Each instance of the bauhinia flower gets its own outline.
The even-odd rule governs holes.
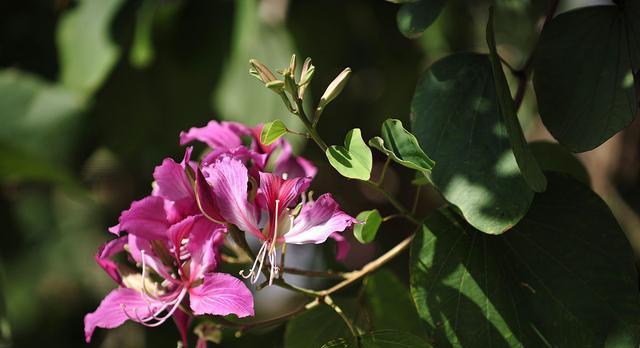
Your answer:
[[[223,156],[209,166],[202,168],[217,203],[220,215],[228,222],[233,224],[243,231],[251,234],[263,242],[251,270],[245,276],[255,283],[259,276],[266,261],[270,268],[269,284],[278,274],[279,270],[276,259],[277,247],[286,243],[297,244],[322,243],[335,233],[343,231],[358,221],[341,210],[330,194],[324,194],[314,201],[303,202],[300,209],[294,209],[311,182],[311,177],[286,178],[272,173],[259,172],[259,186],[254,200],[249,200],[248,190],[249,180],[248,170],[241,161],[231,157]]]
[[[187,149],[183,162],[179,164],[168,158],[154,171],[155,184],[151,195],[139,201],[133,202],[130,208],[121,214],[118,225],[111,228],[111,232],[118,235],[125,230],[128,234],[107,243],[100,249],[96,258],[99,264],[120,286],[107,295],[95,312],[87,314],[85,318],[85,339],[89,341],[96,327],[110,328],[117,327],[127,320],[132,320],[148,326],[157,326],[173,316],[184,338],[186,334],[185,316],[178,308],[186,306],[188,295],[188,306],[194,314],[235,315],[239,317],[253,315],[253,301],[251,293],[240,280],[230,275],[214,272],[219,254],[218,250],[226,235],[226,226],[211,220],[201,213],[196,200],[192,181],[185,172],[195,166],[189,161],[191,149]],[[110,258],[125,249],[131,257],[142,268],[140,273],[128,271]]]

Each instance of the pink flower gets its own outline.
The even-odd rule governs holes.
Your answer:
[[[289,179],[270,173],[259,172],[259,186],[254,202],[249,201],[247,190],[249,179],[247,168],[237,159],[225,156],[202,170],[208,175],[207,180],[220,208],[220,214],[227,221],[235,225],[241,230],[252,234],[263,242],[252,268],[247,277],[256,283],[266,259],[270,266],[270,283],[279,271],[276,262],[276,246],[285,243],[299,244],[322,243],[336,232],[341,232],[358,221],[342,211],[330,194],[324,194],[315,201],[304,202],[298,214],[294,211],[298,200],[308,188],[311,178],[307,177],[300,177]],[[259,218],[264,215],[267,220],[261,223]]]
[[[189,160],[191,151],[190,147],[186,152],[184,160],[179,164],[168,158],[154,170],[155,185],[151,195],[139,201],[133,202],[130,208],[122,213],[118,224],[109,230],[118,235],[125,230],[128,234],[105,244],[96,255],[97,263],[121,286],[108,294],[95,311],[85,316],[85,337],[88,343],[96,327],[109,328],[117,327],[127,320],[132,320],[147,326],[157,326],[173,316],[183,337],[188,322],[178,308],[187,302],[194,314],[235,315],[242,317],[253,315],[253,295],[240,280],[230,275],[215,272],[218,260],[218,250],[226,236],[226,226],[211,219],[201,213],[192,181],[185,171],[194,169],[194,165]],[[111,257],[125,249],[133,260],[142,267],[141,273],[122,274]],[[150,271],[162,279],[161,283],[151,282]]]
[[[268,146],[260,143],[260,135],[263,126],[259,125],[253,128],[249,128],[239,123],[210,121],[206,126],[200,128],[194,127],[187,132],[180,132],[180,144],[184,145],[193,141],[201,141],[213,149],[206,155],[202,162],[204,166],[213,163],[221,156],[226,155],[239,159],[246,165],[250,160],[252,165],[250,169],[252,175],[264,170],[271,157],[275,154],[279,155],[274,161],[274,174],[283,175],[290,177],[302,177],[306,176],[313,177],[317,171],[316,167],[307,160],[299,156],[294,156],[290,144],[283,138]],[[250,139],[246,147],[243,143],[243,138]]]

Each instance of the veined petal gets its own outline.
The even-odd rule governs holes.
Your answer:
[[[264,207],[272,214],[275,212],[275,203],[277,199],[279,202],[279,214],[284,208],[293,204],[301,194],[308,188],[312,178],[304,177],[299,177],[285,180],[280,176],[270,173],[260,172],[260,188],[258,192],[257,198]]]
[[[165,234],[169,224],[165,210],[165,202],[163,198],[156,196],[148,196],[140,200],[132,202],[129,210],[123,211],[119,219],[119,224],[111,228],[110,231],[117,234],[122,231],[126,231],[131,234],[134,234],[149,240],[166,238]]]
[[[190,290],[190,305],[195,315],[209,314],[216,315],[225,315],[234,314],[239,317],[254,316],[254,306],[252,294],[242,281],[228,274],[218,273],[210,273],[205,275],[203,284]]]
[[[225,221],[224,220],[220,213],[216,202],[214,196],[212,189],[209,185],[204,176],[201,170],[198,168],[196,171],[196,191],[197,201],[200,211],[209,219],[221,222]]]
[[[120,285],[122,285],[122,279],[118,271],[117,264],[110,258],[120,252],[124,251],[124,247],[127,242],[128,238],[127,236],[124,236],[110,241],[104,244],[99,248],[98,252],[95,257],[96,262],[100,265],[111,278]]]
[[[174,202],[175,208],[179,211],[180,215],[185,216],[194,211],[196,207],[195,195],[192,184],[185,171],[185,166],[177,163],[172,158],[165,158],[161,164],[155,168],[153,175],[157,185],[157,194],[163,198]]]
[[[188,132],[180,132],[180,144],[184,145],[195,140],[203,142],[213,148],[235,148],[242,145],[242,141],[241,136],[249,134],[248,128],[239,123],[210,121],[206,126],[198,128],[199,127],[191,127]]]
[[[291,145],[283,139],[281,147],[281,151],[275,163],[275,168],[274,173],[279,176],[285,175],[290,178],[301,177],[316,177],[317,169],[311,162],[299,156],[294,156],[292,152]]]
[[[255,206],[247,200],[248,173],[246,168],[239,160],[224,156],[217,161],[212,165],[202,169],[208,175],[207,180],[211,186],[219,209],[222,216],[228,222],[232,223],[242,230],[253,234],[259,238],[263,238],[258,226],[258,212]]]
[[[340,210],[337,202],[332,198],[331,194],[327,193],[321,196],[314,202],[308,203],[303,206],[301,212],[294,220],[291,230],[283,236],[285,243],[302,244],[313,243],[317,244],[325,242],[327,238],[335,232],[340,232],[357,222],[357,220]]]
[[[163,303],[149,298],[145,298],[140,292],[127,288],[119,288],[114,290],[105,297],[95,311],[86,315],[84,319],[85,342],[89,343],[92,335],[96,327],[106,328],[108,329],[117,327],[123,324],[130,317],[135,319],[136,317],[143,318],[147,317],[162,307]]]
[[[218,249],[223,241],[220,237],[225,233],[226,227],[223,225],[215,223],[201,216],[194,224],[189,236],[189,240],[187,245],[187,249],[191,255],[190,272],[190,277],[192,281],[199,279],[206,273],[213,271],[216,267],[217,263]]]
[[[145,265],[153,270],[162,277],[174,283],[177,281],[169,274],[167,266],[162,261],[159,255],[156,255],[156,253],[152,246],[150,241],[132,234],[129,234],[127,244],[129,253],[135,262],[142,265],[142,260],[144,255]],[[161,241],[164,249],[165,241]],[[166,250],[165,253],[169,254]]]

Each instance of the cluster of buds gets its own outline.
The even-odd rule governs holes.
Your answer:
[[[317,170],[307,159],[293,155],[290,144],[281,138],[268,145],[261,141],[262,126],[250,128],[238,123],[210,121],[205,127],[191,129],[180,134],[181,146],[195,141],[207,144],[207,150],[197,162],[192,159],[192,148],[188,147],[180,164],[169,157],[155,168],[153,189],[150,195],[132,203],[119,217],[119,223],[108,230],[117,237],[101,247],[96,257],[97,262],[119,286],[106,296],[95,311],[85,316],[85,339],[89,342],[96,327],[114,328],[129,320],[154,328],[173,317],[186,347],[187,330],[193,317],[200,315],[234,315],[244,317],[254,315],[252,294],[243,281],[230,274],[219,272],[225,250],[239,250],[238,234],[246,247],[245,234],[249,234],[262,243],[253,261],[253,266],[240,273],[254,284],[262,274],[271,283],[282,274],[275,252],[287,244],[323,243],[330,237],[338,242],[337,258],[346,256],[348,245],[341,233],[358,221],[340,210],[338,203],[327,193],[313,200],[306,192]],[[290,86],[295,68],[295,57],[288,71],[284,71],[283,89],[295,88],[298,94],[311,78],[313,70],[310,60],[305,62],[303,82]],[[273,86],[278,83],[272,73],[260,64],[255,64],[256,74]],[[125,254],[127,262],[115,262],[115,254]],[[235,243],[226,237],[230,234],[234,236]],[[250,256],[253,252],[245,248],[244,252]]]

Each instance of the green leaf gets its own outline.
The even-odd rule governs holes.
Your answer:
[[[239,0],[234,2],[235,6],[234,25],[231,40],[231,52],[228,58],[219,84],[215,89],[212,100],[214,109],[226,119],[250,124],[270,122],[274,120],[281,115],[288,115],[289,111],[280,98],[253,77],[247,74],[250,59],[256,58],[274,68],[289,66],[291,55],[295,50],[292,39],[286,27],[284,22],[266,23],[260,13],[257,0]],[[302,129],[303,125],[297,118],[292,117],[286,121],[292,129]],[[294,145],[304,142],[305,137],[296,137],[291,139]]]
[[[517,109],[510,93],[509,86],[503,71],[500,59],[497,52],[494,31],[493,16],[493,8],[491,8],[486,31],[486,38],[490,52],[490,58],[498,103],[500,112],[504,124],[518,165],[523,177],[534,192],[543,192],[546,188],[546,179],[527,144],[517,116]]]
[[[284,339],[284,348],[317,348],[320,342],[324,342],[332,339],[349,335],[349,329],[345,324],[329,306],[321,305],[310,310],[296,317],[289,321],[286,327]]]
[[[261,131],[260,140],[264,145],[269,145],[276,141],[282,136],[287,133],[287,129],[286,125],[279,119],[272,122],[266,123]]]
[[[434,163],[424,152],[420,147],[417,140],[414,135],[407,131],[402,125],[401,121],[394,119],[387,119],[382,126],[382,138],[375,137],[369,141],[369,145],[379,150],[396,162],[406,167],[417,170],[426,172],[430,172],[434,165]]]
[[[329,342],[323,345],[322,348],[426,348],[431,346],[428,342],[417,336],[405,332],[393,330],[378,330],[362,335],[359,339],[359,345],[354,338],[340,338]]]
[[[500,234],[516,224],[526,213],[533,197],[533,192],[522,176],[514,155],[505,125],[499,111],[492,73],[491,63],[487,55],[462,53],[449,56],[435,63],[424,74],[416,89],[411,106],[412,128],[423,150],[435,163],[431,176],[431,181],[447,200],[456,206],[471,225],[486,233]]]
[[[330,163],[339,173],[345,177],[362,180],[369,180],[372,167],[372,155],[371,151],[362,138],[360,128],[355,128],[348,132],[345,138],[344,146],[332,145],[326,151],[326,155]]]
[[[86,94],[90,94],[98,88],[107,76],[118,59],[120,51],[110,37],[110,23],[124,0],[81,0],[76,7],[64,13],[58,26],[56,36],[61,67],[60,80],[67,87]]]
[[[353,233],[355,237],[359,242],[364,244],[369,243],[373,241],[382,222],[382,217],[377,209],[372,209],[374,210],[364,211],[358,214],[356,218],[358,221],[365,222],[362,224],[355,224]]]
[[[159,4],[158,0],[144,0],[138,10],[133,41],[129,56],[129,60],[132,65],[137,68],[143,68],[149,66],[153,61],[155,54],[152,39],[154,16],[155,13]]]
[[[616,133],[631,123],[638,109],[638,101],[635,90],[632,69],[633,58],[638,56],[640,45],[639,25],[640,17],[635,16],[630,12],[638,7],[637,1],[625,1],[625,5],[629,10],[628,14],[621,6],[601,6],[581,8],[558,15],[546,25],[541,35],[533,64],[534,72],[533,80],[542,121],[553,136],[564,146],[574,152],[580,152],[590,150],[600,145]]]
[[[406,286],[390,271],[384,269],[374,273],[366,278],[365,293],[369,310],[371,324],[374,330],[389,329],[401,330],[423,338],[426,332],[421,325],[417,312]]]
[[[400,32],[405,36],[412,39],[420,37],[424,31],[436,20],[444,7],[446,3],[446,0],[418,0],[411,2],[407,2],[402,5],[398,11],[397,16],[397,22]]]
[[[638,275],[628,241],[605,203],[586,186],[562,174],[547,173],[549,187],[545,193],[537,195],[527,216],[509,233],[499,236],[482,234],[445,209],[428,219],[412,244],[410,260],[411,293],[423,322],[437,346],[485,347],[489,346],[560,347],[637,347],[640,342],[640,297],[638,293]]]
[[[53,85],[33,75],[12,69],[0,70],[0,125],[0,142],[4,147],[30,157],[35,157],[55,163],[65,162],[72,147],[78,120],[85,106],[85,100],[80,93],[70,90],[59,85]],[[17,157],[9,153],[2,156]],[[33,168],[42,163],[29,165]],[[21,163],[28,165],[26,159]]]
[[[532,152],[544,172],[551,171],[568,174],[577,180],[588,186],[591,186],[591,180],[589,174],[584,166],[576,156],[565,148],[556,143],[541,141],[529,143]]]

